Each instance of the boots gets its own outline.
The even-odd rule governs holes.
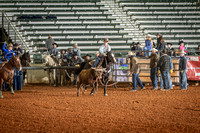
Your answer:
[[[0,98],[3,98],[2,91],[0,91]]]
[[[10,87],[11,93],[11,94],[15,94],[14,93],[13,87]]]

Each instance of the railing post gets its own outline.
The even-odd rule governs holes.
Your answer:
[[[8,32],[8,36],[10,36],[10,31],[9,30],[10,30],[9,26],[10,28],[10,22],[8,22]]]
[[[15,44],[16,42],[16,31],[15,33]]]
[[[2,42],[3,40],[3,36],[4,30],[3,32],[4,28],[4,11],[2,11]]]

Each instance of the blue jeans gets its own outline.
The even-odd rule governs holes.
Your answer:
[[[100,61],[101,59],[100,55],[99,57],[97,57],[92,67],[96,67]]]
[[[137,74],[132,74],[133,90],[137,90],[137,85],[139,85],[142,90],[144,87],[139,77],[139,73]]]
[[[170,72],[168,74],[168,80],[170,89],[171,88],[173,88],[172,83]],[[163,80],[161,75],[160,84],[160,88],[163,88]]]
[[[164,85],[164,89],[169,89],[170,86],[169,85],[168,77],[169,73],[169,71],[161,71],[161,76],[162,80],[161,81],[163,80]]]
[[[151,51],[151,49],[149,50],[147,50],[146,46],[143,50],[143,51],[147,51],[147,52],[144,52],[144,56],[150,56],[152,52],[148,52]]]
[[[154,89],[158,89],[157,76],[157,68],[151,68],[150,76],[152,83]]]
[[[183,89],[187,89],[187,71],[185,70],[184,69],[183,73],[179,72],[180,76],[179,81],[180,79],[179,83],[180,81],[180,88]]]

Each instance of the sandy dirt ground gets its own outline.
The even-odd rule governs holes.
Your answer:
[[[16,91],[15,95],[12,95],[8,92],[3,92],[4,98],[0,100],[0,133],[9,133],[16,132],[14,133],[39,132],[51,132],[55,133],[66,132],[124,132],[122,133],[131,132],[150,132],[154,133],[159,132],[168,132],[173,133],[181,132],[200,133],[200,87],[191,87],[186,91],[182,90],[178,90],[178,86],[169,91],[158,91],[149,90],[152,88],[147,86],[145,90],[134,92],[129,91],[131,88],[127,86],[118,88],[117,89],[111,88],[108,89],[108,95],[106,98],[103,94],[103,88],[99,89],[98,93],[94,96],[89,95],[91,88],[89,88],[87,92],[79,97],[76,96],[76,88],[62,87],[50,87],[46,85],[35,85],[31,84],[23,88],[23,91]]]

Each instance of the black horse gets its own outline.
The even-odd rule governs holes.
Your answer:
[[[97,64],[97,68],[101,67],[105,69],[103,72],[101,81],[99,81],[103,84],[104,88],[104,95],[107,96],[108,94],[106,92],[107,87],[109,80],[109,78],[111,70],[112,65],[116,62],[114,55],[111,51],[109,52],[107,52],[106,56],[103,56],[100,61],[98,65]],[[94,90],[92,90],[91,93],[92,96],[93,94]],[[115,85],[114,83],[113,85]]]
[[[22,67],[30,67],[30,63],[31,61],[29,52],[25,52],[21,57],[21,61]],[[23,70],[23,85],[26,77],[27,71],[28,70]]]

